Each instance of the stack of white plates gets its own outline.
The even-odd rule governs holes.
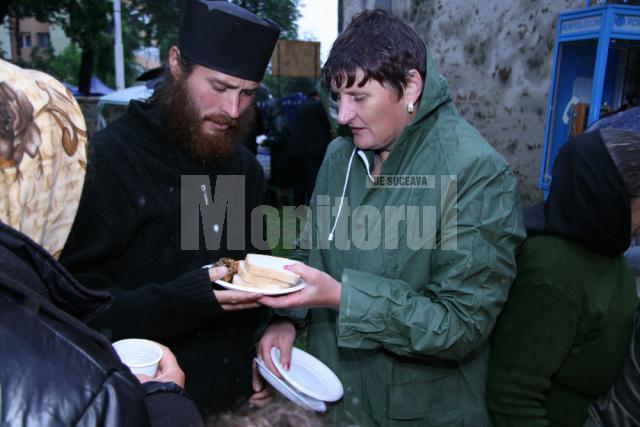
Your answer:
[[[327,408],[325,402],[333,402],[339,400],[343,395],[343,388],[339,379],[327,366],[311,355],[297,348],[293,348],[291,360],[290,369],[286,371],[280,363],[280,349],[273,347],[270,355],[275,366],[283,379],[279,378],[269,370],[261,358],[256,358],[258,369],[263,378],[278,391],[290,400],[303,407],[319,412],[324,412]]]

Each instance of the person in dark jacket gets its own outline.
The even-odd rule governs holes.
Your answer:
[[[196,406],[183,394],[184,374],[169,349],[162,345],[163,355],[155,378],[136,378],[121,361],[107,339],[84,324],[107,309],[111,300],[108,293],[88,290],[79,284],[55,259],[68,236],[81,193],[86,163],[86,129],[79,106],[63,85],[46,74],[22,69],[0,59],[0,90],[3,99],[0,111],[0,243],[0,426],[94,426],[98,425],[147,426],[202,425]]]
[[[623,427],[640,426],[640,307],[634,315],[634,329],[628,353],[619,375],[610,389],[589,407],[588,420],[583,427]],[[596,122],[588,128],[589,131],[599,129],[609,128],[622,129],[638,132],[640,131],[640,107],[629,108],[606,117]],[[636,236],[631,242],[631,247],[624,253],[631,269],[636,276],[636,284],[640,271],[640,237]]]
[[[629,350],[620,374],[610,389],[594,403],[589,406],[588,418],[583,427],[635,427],[640,426],[640,307],[634,314],[634,329]]]
[[[107,309],[111,300],[109,293],[89,290],[83,287],[49,254],[27,236],[0,222],[0,348],[2,363],[0,367],[0,398],[2,405],[0,412],[0,424],[4,426],[92,426],[103,425],[126,426],[196,426],[202,423],[197,408],[183,392],[184,375],[171,352],[165,346],[157,378],[142,384],[119,359],[109,341],[102,335],[88,327],[85,323]]]
[[[252,394],[253,335],[267,309],[257,309],[256,294],[213,288],[217,276],[214,269],[202,268],[224,257],[242,259],[247,252],[266,250],[266,244],[251,226],[251,212],[261,204],[265,189],[263,171],[255,158],[241,143],[243,132],[251,126],[253,99],[261,81],[280,31],[277,25],[228,2],[201,0],[188,0],[178,42],[170,49],[168,73],[164,85],[157,88],[150,102],[131,102],[126,112],[91,139],[86,180],[78,214],[60,260],[80,282],[91,289],[108,291],[115,297],[111,307],[91,322],[92,326],[115,340],[132,336],[160,341],[171,347],[189,379],[186,388],[203,413],[223,411]]]
[[[315,91],[307,95],[308,99],[295,111],[291,131],[288,137],[288,147],[293,170],[294,202],[297,206],[304,204],[308,205],[314,188],[317,175],[328,145],[332,139],[331,128],[327,114],[319,98],[319,94]]]
[[[495,427],[582,426],[586,419],[588,406],[613,383],[623,363],[631,334],[633,313],[638,305],[634,277],[624,257],[631,236],[640,232],[640,178],[637,167],[640,157],[640,134],[623,130],[604,129],[577,136],[562,148],[555,161],[550,193],[539,215],[524,216],[529,235],[518,256],[518,275],[493,334],[488,383],[488,402]]]
[[[615,112],[595,122],[588,127],[586,131],[593,131],[598,129],[609,128],[622,129],[636,132],[640,132],[640,106],[630,107],[625,106],[624,109]],[[632,270],[636,276],[640,276],[640,235],[631,240],[631,244],[625,253],[628,262]]]

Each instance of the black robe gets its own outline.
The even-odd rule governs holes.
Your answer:
[[[257,309],[230,313],[223,311],[214,296],[207,270],[200,268],[223,257],[243,258],[247,252],[258,251],[251,245],[250,212],[263,201],[265,182],[262,169],[251,153],[238,143],[230,159],[222,166],[213,167],[194,160],[168,139],[164,115],[159,107],[133,101],[126,112],[108,127],[91,138],[86,179],[78,213],[60,261],[86,287],[110,291],[114,298],[111,308],[90,324],[113,340],[133,337],[157,340],[173,350],[186,375],[186,389],[204,414],[228,409],[239,400],[251,394],[251,362],[254,355],[253,335],[265,311]],[[225,219],[211,228],[221,237],[219,248],[206,247],[198,212],[216,200],[215,190],[216,180],[222,175],[244,176],[246,188],[233,188],[239,198],[229,203]],[[181,229],[181,220],[194,220],[194,208],[197,232],[187,237],[190,246],[198,240],[197,249],[182,247],[185,234]],[[242,223],[233,232],[232,250],[227,249],[227,232],[230,219]],[[197,184],[183,185],[183,177],[188,179],[200,174]],[[244,239],[238,239],[237,231],[244,232]]]

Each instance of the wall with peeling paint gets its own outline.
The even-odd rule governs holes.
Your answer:
[[[471,122],[508,161],[519,179],[523,203],[528,206],[542,199],[542,192],[538,188],[540,161],[544,139],[544,131],[557,18],[559,13],[585,7],[584,0],[488,0],[482,1],[442,0],[392,0],[391,11],[409,23],[423,36],[449,83],[455,104],[466,119]],[[366,8],[375,8],[375,0],[343,0],[342,19],[346,26],[354,14]]]

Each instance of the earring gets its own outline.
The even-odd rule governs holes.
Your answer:
[[[413,113],[414,111],[414,104],[411,102],[410,101],[407,105],[407,110],[409,114]]]

